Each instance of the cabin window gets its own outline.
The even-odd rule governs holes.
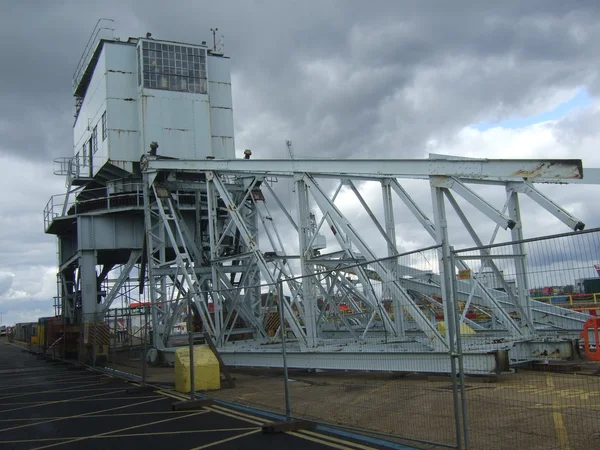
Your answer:
[[[107,120],[106,111],[105,111],[102,116],[101,120],[102,132],[102,141],[105,141],[107,136]]]
[[[92,133],[92,144],[93,154],[95,154],[97,152],[98,148],[98,137],[97,126],[95,126]]]
[[[84,167],[87,166],[87,149],[86,144],[83,144],[82,149],[82,164]]]
[[[147,41],[142,41],[142,52],[141,63],[143,75],[143,86],[147,88],[207,94],[206,56],[206,49],[201,48]]]

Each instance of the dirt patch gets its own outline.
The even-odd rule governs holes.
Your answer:
[[[483,377],[468,377],[466,389],[467,416],[471,448],[484,450],[551,449],[587,450],[600,447],[600,376],[593,375],[600,367],[597,363],[585,363],[581,372],[563,373],[523,370],[491,379]],[[292,370],[290,374],[290,391],[292,411],[294,415],[357,428],[445,444],[455,444],[455,419],[452,386],[448,377],[431,377],[421,374],[404,374],[335,371],[327,372],[312,372]],[[236,381],[236,389],[227,389],[227,383],[222,383],[223,389],[207,393],[215,398],[281,413],[285,412],[283,372],[279,370],[244,369],[231,371]],[[150,367],[148,371],[148,381],[165,384],[173,380],[173,369]],[[142,373],[139,367],[132,370]],[[128,367],[123,370],[133,371]]]

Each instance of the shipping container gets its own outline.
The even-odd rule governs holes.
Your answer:
[[[590,278],[592,279],[587,279],[583,280],[584,288],[584,292],[587,294],[600,293],[600,278]]]

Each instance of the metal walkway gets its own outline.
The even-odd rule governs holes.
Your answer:
[[[269,419],[216,404],[192,411],[172,411],[172,404],[182,399],[180,395],[168,390],[132,395],[125,392],[130,385],[126,381],[87,370],[69,370],[65,363],[38,359],[20,347],[1,340],[0,345],[0,449],[86,448],[91,449],[171,448],[182,449],[282,449],[290,450],[335,449],[363,450],[386,448],[409,449],[401,445],[380,446],[366,441],[361,442],[317,430],[307,430],[277,434],[262,434],[262,427]]]

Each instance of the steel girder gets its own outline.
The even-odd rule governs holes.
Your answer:
[[[457,296],[451,294],[449,286],[456,269],[468,268],[467,260],[456,259],[456,267],[449,264],[450,241],[444,229],[447,221],[444,204],[449,201],[478,247],[483,244],[452,195],[454,191],[494,221],[497,227],[510,228],[514,242],[522,238],[520,211],[516,192],[524,192],[548,205],[549,200],[533,193],[529,180],[577,180],[582,174],[580,161],[510,161],[464,160],[386,161],[385,167],[378,161],[282,160],[226,160],[188,161],[146,158],[146,188],[155,189],[155,179],[197,192],[196,217],[209,223],[209,238],[195,236],[167,241],[170,233],[159,230],[184,219],[150,205],[146,206],[147,232],[158,250],[153,250],[152,265],[163,281],[167,266],[187,282],[190,295],[197,291],[196,302],[205,304],[204,317],[220,348],[226,351],[233,329],[232,321],[241,316],[254,331],[255,351],[262,352],[259,345],[277,338],[269,338],[265,327],[271,314],[276,283],[285,282],[289,298],[284,299],[285,321],[301,352],[308,353],[324,345],[323,332],[332,326],[349,336],[338,342],[367,342],[370,334],[382,332],[402,343],[408,326],[423,333],[422,342],[432,350],[448,351],[448,337],[439,333],[437,320],[425,313],[419,296],[439,295],[447,318],[458,300],[467,302],[461,320],[470,306],[494,313],[493,322],[501,324],[514,340],[531,339],[538,324],[572,330],[581,318],[561,308],[541,308],[527,297],[527,288],[515,295],[489,289],[476,280],[458,283]],[[349,188],[382,237],[389,257],[398,255],[393,198],[394,192],[439,245],[441,274],[432,274],[430,283],[403,278],[402,266],[393,260],[379,261],[382,255],[367,245],[367,240],[336,205],[336,197],[342,186]],[[399,178],[430,178],[434,207],[434,221],[430,220],[417,203],[400,184]],[[298,205],[296,221],[267,179],[274,174],[281,177],[292,177]],[[507,202],[503,212],[497,209],[466,185],[468,183],[500,184],[507,187]],[[383,221],[378,218],[355,182],[366,179],[380,180],[382,189]],[[336,245],[330,246],[334,251],[322,255],[314,244],[324,223],[332,230]],[[521,268],[515,273],[525,273],[526,263],[521,247],[516,242],[513,246],[515,263]],[[233,253],[224,256],[222,250],[226,238],[234,235],[241,244]],[[339,179],[339,185],[332,197],[317,179]],[[178,173],[204,174],[201,182],[176,182]],[[169,245],[182,247],[180,254],[170,261],[155,256],[167,253]],[[289,254],[290,246],[286,236],[297,232],[298,256]],[[321,216],[318,226],[308,224],[312,204],[316,206]],[[393,299],[393,316],[383,308],[383,296]],[[270,212],[262,193],[268,194],[279,210]],[[342,315],[338,308],[342,304],[351,304],[354,314]],[[156,303],[163,293],[162,284],[154,280]],[[385,282],[384,291],[379,292],[373,286],[374,279]],[[560,214],[566,224],[580,223],[577,219]],[[267,291],[256,297],[258,279]],[[488,258],[491,268],[496,266],[487,253],[481,251],[481,258]],[[270,249],[259,245],[259,235],[269,243]],[[353,284],[346,278],[350,273],[359,281]],[[371,263],[368,267],[355,265],[362,260]],[[293,270],[299,270],[302,278],[293,278]],[[166,317],[179,311],[161,311]],[[519,279],[518,284],[526,287],[526,279]],[[206,278],[193,279],[201,271]],[[214,312],[208,309],[208,302],[214,303]],[[162,329],[163,339],[169,331]]]
[[[504,181],[519,181],[538,178],[565,181],[571,179],[580,179],[584,176],[581,160],[572,159],[558,160],[524,160],[452,159],[376,159],[354,160],[326,159],[268,159],[264,160],[252,159],[240,159],[224,160],[212,159],[200,160],[164,159],[157,157],[143,156],[142,166],[150,173],[159,170],[197,172],[212,171],[235,174],[261,174],[265,176],[290,176],[301,173],[308,173],[318,176],[330,175],[336,177],[359,177],[364,176],[376,179],[383,178],[413,178],[435,176],[454,176],[462,178],[489,179]]]

